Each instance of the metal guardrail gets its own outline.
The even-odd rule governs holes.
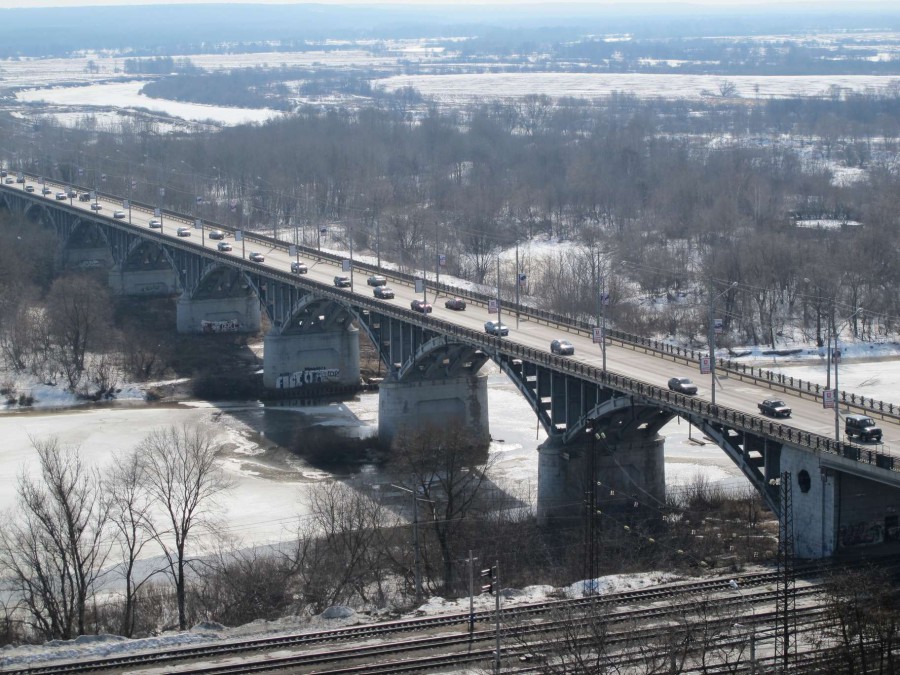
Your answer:
[[[769,387],[776,386],[795,393],[820,398],[825,386],[753,366],[717,357],[716,368]],[[681,359],[696,364],[707,352],[670,344],[656,339],[639,336],[615,329],[606,329],[607,338],[629,348],[641,348],[646,351]],[[531,307],[518,302],[506,303],[508,311],[523,314],[531,319],[558,326],[568,331],[573,329],[589,335],[593,332],[594,324],[564,315]],[[900,423],[900,405],[862,396],[842,390],[838,394],[839,403],[846,407]],[[437,281],[430,281],[429,286],[433,289],[485,305],[494,297],[485,294]],[[410,284],[420,277],[397,270],[389,270],[355,260],[353,268],[374,274],[386,274]],[[307,257],[313,257],[339,264],[347,257],[297,243],[297,250]],[[249,230],[241,230],[246,239],[287,251],[292,244]],[[159,209],[163,217],[192,227],[197,219],[166,209]],[[201,219],[205,226],[233,233],[236,228]],[[157,207],[130,200],[131,207],[149,213],[154,213]],[[96,192],[100,196],[113,201],[121,198]],[[80,193],[88,190],[73,185]]]

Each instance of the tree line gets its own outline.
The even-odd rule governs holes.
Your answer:
[[[9,134],[9,154],[28,170],[157,204],[237,227],[277,231],[280,236],[335,248],[376,251],[408,270],[434,269],[438,254],[447,256],[444,271],[478,283],[494,284],[499,251],[537,238],[572,241],[576,252],[548,262],[525,261],[525,297],[540,307],[582,318],[595,315],[598,280],[603,275],[612,291],[608,317],[623,329],[701,342],[709,290],[737,280],[741,287],[725,299],[725,326],[734,342],[767,344],[795,331],[823,339],[823,327],[837,326],[860,306],[867,310],[852,325],[856,332],[872,338],[890,338],[900,315],[897,254],[900,170],[893,157],[898,144],[897,95],[858,94],[815,101],[762,101],[757,104],[643,100],[622,94],[593,102],[527,96],[516,102],[484,102],[463,110],[444,110],[400,91],[357,111],[309,110],[266,124],[187,134],[160,134],[147,122],[127,123],[117,130],[65,129],[45,123],[39,129]],[[501,296],[515,296],[514,269],[501,263]],[[843,225],[827,230],[799,226],[812,217]],[[835,179],[842,165],[862,170],[852,181]],[[646,298],[662,298],[667,302],[642,305]]]

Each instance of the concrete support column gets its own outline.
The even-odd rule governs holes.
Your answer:
[[[108,283],[113,293],[131,296],[161,296],[172,295],[178,292],[178,281],[175,272],[169,267],[162,269],[134,270],[123,270],[119,264],[109,271]]]
[[[254,333],[259,331],[261,323],[261,313],[258,299],[252,293],[235,297],[204,299],[193,299],[182,294],[177,303],[177,332],[182,333],[212,333],[229,332]]]
[[[417,432],[437,427],[446,430],[448,434],[458,435],[464,432],[473,435],[474,439],[487,445],[490,439],[488,415],[487,376],[478,374],[438,380],[388,381],[382,382],[379,389],[379,440],[386,448],[398,434],[404,431]]]
[[[272,389],[300,389],[314,385],[329,384],[353,386],[360,384],[359,331],[356,327],[347,328],[340,326],[335,330],[326,332],[282,335],[270,332],[264,338],[264,367],[263,382],[265,387]]]
[[[784,446],[781,451],[780,469],[791,473],[795,555],[800,558],[811,559],[829,557],[836,551],[837,541],[840,477],[839,472],[823,468],[818,456],[806,450]]]
[[[70,247],[64,250],[63,255],[64,264],[67,269],[80,270],[109,269],[114,263],[112,255],[108,247],[83,248]]]
[[[587,437],[582,441],[565,445],[555,439],[548,439],[539,447],[537,520],[545,524],[552,517],[577,517],[583,515],[585,497],[590,489],[591,477],[591,456],[593,452],[594,475],[597,483],[597,504],[606,510],[620,508],[633,511],[633,500],[625,497],[632,496],[645,505],[658,507],[665,503],[664,439],[661,435],[648,438],[640,436],[609,443]]]

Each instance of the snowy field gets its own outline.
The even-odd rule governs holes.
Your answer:
[[[377,80],[372,84],[389,92],[410,86],[427,97],[446,102],[518,98],[531,94],[544,94],[553,98],[566,97],[593,99],[617,92],[631,93],[640,98],[700,98],[706,92],[716,93],[723,82],[732,82],[736,88],[735,96],[746,98],[780,98],[824,95],[832,86],[857,92],[885,90],[900,85],[900,78],[875,76],[739,76],[620,73],[596,74],[576,73],[485,73],[481,74],[418,75],[399,75]]]
[[[57,106],[132,109],[146,109],[190,121],[212,121],[219,124],[230,125],[264,122],[284,114],[278,111],[266,109],[254,109],[187,103],[165,99],[151,98],[140,93],[141,88],[146,84],[143,80],[110,84],[97,84],[75,87],[58,87],[46,89],[29,89],[18,92],[16,96],[17,100],[26,103],[42,102]]]

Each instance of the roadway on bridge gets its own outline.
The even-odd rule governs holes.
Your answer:
[[[783,398],[793,410],[792,418],[783,422],[799,429],[833,438],[835,434],[834,410],[823,408],[820,401],[800,397],[794,393],[728,378],[726,373],[717,370],[716,402],[721,405],[758,416],[757,404],[765,398]],[[699,370],[661,355],[608,344],[607,349],[607,370],[663,387],[672,376],[688,376],[699,386],[698,398],[710,399],[710,375],[700,375]],[[528,347],[549,351],[549,342],[555,338],[567,338],[575,347],[574,357],[564,357],[596,367],[603,366],[600,346],[592,343],[590,336],[533,321],[503,312],[500,319],[510,328],[509,340]],[[239,259],[253,252],[263,253],[266,261],[259,266],[287,272],[295,259],[287,251],[253,239],[253,232],[248,232],[244,242],[235,242],[230,231],[226,231],[226,240],[233,245],[233,251],[225,254]],[[444,308],[445,295],[436,296],[428,289],[428,302],[433,304],[433,316],[481,332],[485,322],[497,316],[488,314],[485,306],[470,303],[464,312]],[[193,229],[194,221],[164,216],[162,234],[176,240],[215,250],[219,241],[208,239],[208,232],[217,228],[204,223],[202,230]],[[301,277],[331,287],[335,276],[344,274],[337,263],[304,255],[300,260],[308,265],[310,272]],[[403,281],[391,278],[390,271],[380,272],[387,277],[396,299],[378,301],[409,309],[411,300],[423,297]],[[884,432],[884,447],[873,443],[859,445],[888,452],[900,447],[900,425],[884,420],[878,421]],[[89,202],[65,201],[93,216],[112,218],[113,211],[122,209],[122,204],[100,196],[97,201],[102,207],[99,214],[91,210]],[[369,272],[355,271],[353,292],[372,298],[374,289],[366,283]],[[137,229],[148,229],[153,213],[133,208],[130,213],[130,223]],[[67,186],[47,182],[52,191],[42,198],[56,203],[55,194]],[[177,227],[192,227],[190,237],[177,237]],[[40,186],[35,184],[34,197],[41,198]],[[128,217],[116,223],[129,223]],[[843,439],[843,420],[839,430]]]

